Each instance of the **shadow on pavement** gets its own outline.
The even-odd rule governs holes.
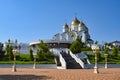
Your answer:
[[[0,75],[0,80],[43,80],[50,79],[50,77],[42,75],[38,76],[34,75]]]

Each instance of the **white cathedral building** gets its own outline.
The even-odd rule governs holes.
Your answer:
[[[69,48],[70,44],[74,41],[75,41],[77,37],[81,37],[81,41],[84,43],[88,43],[90,46],[93,42],[92,38],[91,40],[90,37],[89,32],[87,26],[81,21],[79,21],[75,16],[75,18],[71,23],[69,26],[67,23],[63,25],[62,33],[58,33],[53,36],[52,39],[48,40],[43,40],[44,42],[48,44],[51,48]],[[32,42],[31,41],[30,46],[35,46],[39,44],[41,42],[39,41],[34,41],[36,42]]]
[[[63,28],[63,32],[61,33],[57,33],[59,34],[54,35],[52,39],[54,40],[65,41],[72,41],[76,40],[77,37],[81,37],[82,42],[85,43],[87,42],[88,43],[92,44],[93,42],[92,38],[91,40],[90,37],[87,26],[81,21],[79,21],[76,17],[72,22],[70,26],[66,23],[67,24],[64,24]]]

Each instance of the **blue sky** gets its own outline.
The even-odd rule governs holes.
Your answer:
[[[13,40],[18,39],[18,42],[27,42],[27,43],[41,39],[50,39],[52,38],[54,34],[63,32],[62,31],[62,27],[66,22],[69,26],[75,17],[76,15],[79,20],[84,22],[89,29],[89,32],[91,36],[91,39],[96,40],[100,42],[109,42],[117,40],[120,40],[120,0],[0,0],[0,42],[5,42],[9,39]]]

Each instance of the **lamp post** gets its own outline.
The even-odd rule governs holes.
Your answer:
[[[108,66],[107,61],[108,54],[104,54],[105,58],[105,67],[107,70]]]
[[[97,44],[93,44],[95,45],[92,45],[92,49],[95,54],[95,64],[94,69],[94,73],[98,74],[99,73],[98,69],[97,58],[97,52],[99,52],[99,46]]]
[[[16,53],[18,53],[18,50],[17,49],[13,49],[12,51],[14,56],[14,63],[12,69],[13,73],[14,72],[18,71],[16,69]]]
[[[33,56],[34,56],[34,60],[33,69],[36,69],[36,53],[34,53]]]

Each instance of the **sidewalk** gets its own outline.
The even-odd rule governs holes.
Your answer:
[[[17,68],[17,72],[12,72],[11,68],[0,68],[0,80],[120,80],[120,68],[107,68],[109,69],[100,68],[99,71],[100,73],[99,74],[95,74],[93,73],[93,69],[72,69],[66,70],[50,69],[40,69],[24,68]]]

